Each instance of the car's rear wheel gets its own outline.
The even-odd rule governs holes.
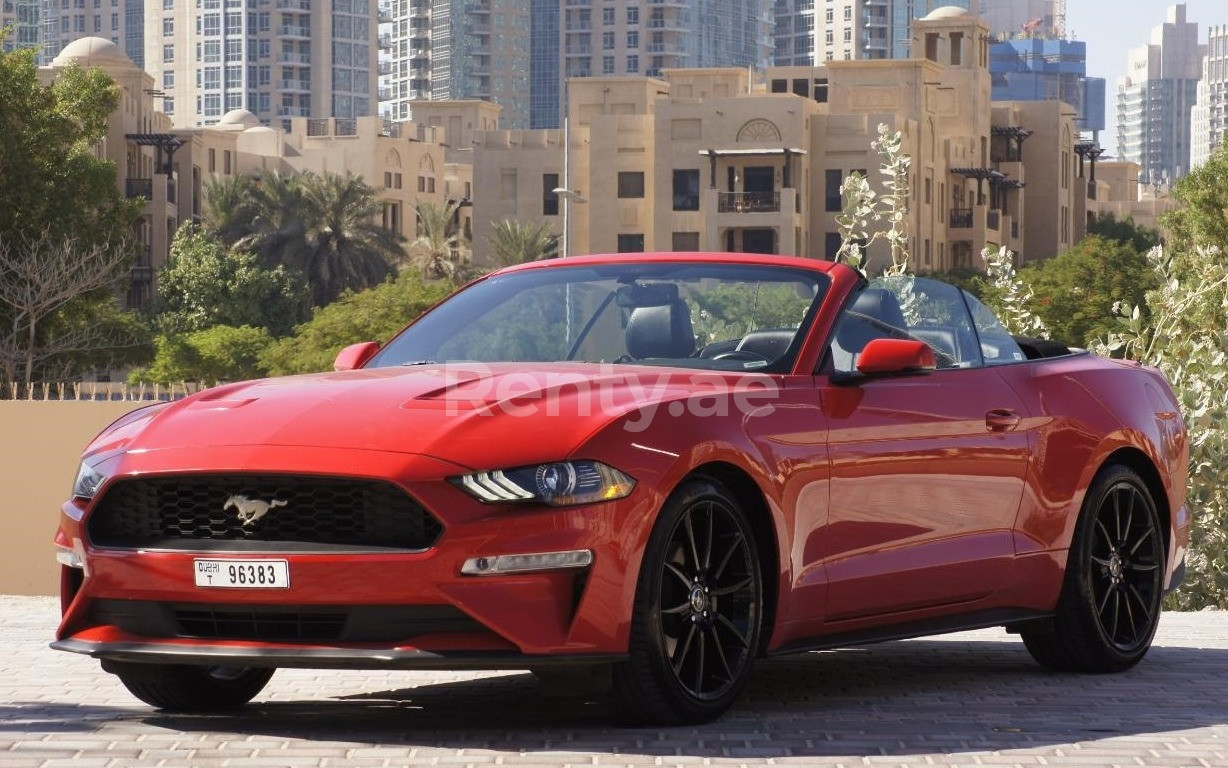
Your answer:
[[[703,722],[719,715],[731,705],[746,684],[759,642],[763,612],[763,578],[752,527],[744,511],[729,491],[713,479],[693,479],[683,484],[667,501],[648,542],[637,586],[628,661],[615,668],[614,687],[624,709],[632,719],[671,724]]]
[[[259,668],[114,662],[105,662],[104,669],[118,676],[123,685],[140,700],[160,709],[185,712],[226,710],[246,704],[265,687],[275,670],[270,668]]]
[[[1158,624],[1162,594],[1164,540],[1154,499],[1136,472],[1126,467],[1114,465],[1103,469],[1089,488],[1072,542],[1062,592],[1052,626],[1026,630],[1021,633],[1026,646],[1037,662],[1052,670],[1093,673],[1117,672],[1130,668],[1143,658],[1150,646]]]

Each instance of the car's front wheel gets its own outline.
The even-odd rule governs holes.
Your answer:
[[[185,712],[226,710],[246,704],[265,687],[275,670],[263,668],[112,662],[104,662],[104,669],[116,675],[127,689],[140,700],[160,709]]]
[[[1150,647],[1160,616],[1164,555],[1164,539],[1157,510],[1149,490],[1133,470],[1117,465],[1104,468],[1089,487],[1072,542],[1063,589],[1051,627],[1040,627],[1021,632],[1027,648],[1038,664],[1057,671],[1096,673],[1124,671],[1139,662]]]
[[[704,722],[724,713],[745,686],[759,642],[763,612],[763,577],[752,528],[745,512],[724,485],[702,477],[685,482],[667,501],[650,537],[640,572],[633,615],[628,661],[616,667],[613,683],[624,709],[635,719],[668,724]]]

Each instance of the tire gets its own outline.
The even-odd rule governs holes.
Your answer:
[[[1024,630],[1021,638],[1037,663],[1053,671],[1089,673],[1121,672],[1136,665],[1149,649],[1159,622],[1164,559],[1164,540],[1156,507],[1147,487],[1133,470],[1117,464],[1102,469],[1088,490],[1073,537],[1061,594],[1051,628]]]
[[[728,709],[746,685],[759,644],[764,613],[762,571],[750,521],[731,493],[716,481],[701,478],[686,481],[668,499],[650,536],[639,575],[633,611],[628,660],[615,666],[612,682],[617,702],[631,721],[664,724],[689,724],[710,721]]]
[[[114,662],[106,662],[103,669],[116,675],[127,689],[140,700],[159,709],[183,712],[202,712],[232,709],[246,704],[265,687],[275,670],[271,668],[255,668]]]

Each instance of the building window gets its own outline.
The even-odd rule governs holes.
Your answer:
[[[828,80],[825,78],[820,78],[815,80],[814,85],[814,98],[817,102],[824,103],[828,102]]]
[[[162,22],[162,30],[164,36],[170,36],[174,35],[174,21],[173,16],[169,18],[164,18]]]
[[[216,150],[213,148],[208,148],[208,171],[212,173],[216,172]]]
[[[611,31],[602,32],[602,44],[603,50],[613,50],[615,47],[615,33]]]
[[[699,189],[700,181],[698,169],[674,169],[673,174],[673,211],[699,211]]]
[[[644,198],[644,173],[636,171],[627,171],[618,173],[617,177],[618,193],[619,198]]]
[[[626,47],[629,49],[638,49],[639,36],[638,31],[633,30],[626,33]]]
[[[644,248],[644,234],[619,234],[617,240],[617,252],[622,253],[636,253],[643,252]]]
[[[607,7],[603,9],[603,24],[607,26],[611,26],[615,24],[616,14],[615,8]]]
[[[638,55],[628,55],[626,59],[626,74],[637,74],[639,70],[639,59]]]
[[[699,251],[699,232],[672,232],[672,249],[675,251],[684,251],[688,252]]]
[[[953,32],[950,35],[950,61],[952,66],[958,66],[962,64],[963,33]]]
[[[543,175],[543,215],[548,216],[556,216],[559,212],[559,195],[554,190],[559,188],[559,174],[548,173]]]
[[[231,153],[228,149],[223,152],[223,160],[224,164],[223,173],[228,175],[232,173],[231,157]]]
[[[829,212],[838,212],[842,210],[842,197],[840,189],[843,179],[843,175],[841,169],[830,169],[825,171],[825,210]]]
[[[770,84],[770,93],[788,93],[788,81],[785,79],[773,79]]]
[[[824,258],[830,261],[834,261],[838,255],[842,243],[841,236],[837,233],[829,232],[825,234],[824,249]]]
[[[175,88],[175,70],[168,70],[163,72],[163,90]]]
[[[638,6],[631,6],[626,9],[626,21],[627,25],[638,25],[639,21],[639,10]]]
[[[163,63],[174,63],[174,45],[168,44],[163,46]]]
[[[615,56],[603,56],[602,61],[602,75],[611,75],[615,73]]]

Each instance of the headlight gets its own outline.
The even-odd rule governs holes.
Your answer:
[[[616,469],[596,461],[566,461],[502,470],[496,470],[472,473],[451,479],[454,483],[479,500],[488,503],[538,502],[554,506],[567,506],[619,499],[629,495],[635,485],[634,479]]]
[[[73,487],[72,495],[77,498],[86,499],[92,499],[98,489],[107,478],[98,472],[84,460],[80,465]]]

